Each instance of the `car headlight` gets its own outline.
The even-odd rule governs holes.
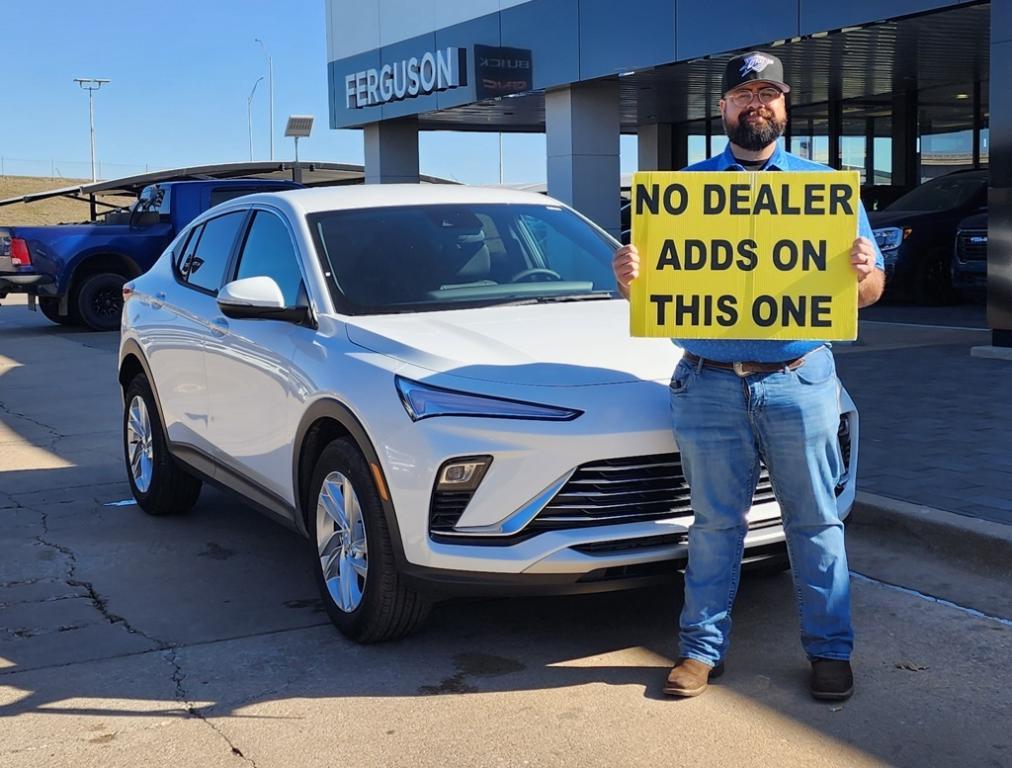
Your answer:
[[[413,421],[439,416],[458,416],[515,419],[563,421],[572,420],[582,415],[583,411],[483,395],[478,395],[442,388],[396,376],[395,384],[404,408]]]
[[[910,235],[912,230],[909,228],[887,227],[873,230],[873,235],[881,251],[892,250],[898,248],[903,241]]]

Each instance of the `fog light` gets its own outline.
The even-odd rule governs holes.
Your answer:
[[[443,464],[437,476],[436,491],[473,491],[480,483],[492,460],[492,456],[480,456],[476,457],[466,457],[449,460]]]

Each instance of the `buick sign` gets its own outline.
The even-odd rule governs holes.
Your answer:
[[[530,49],[511,48],[475,45],[475,76],[476,97],[480,100],[527,92],[533,89],[533,72],[532,53]]]
[[[384,65],[380,69],[373,68],[350,74],[345,77],[346,93],[346,108],[357,109],[415,97],[466,85],[466,53],[464,48],[448,47],[443,49]]]

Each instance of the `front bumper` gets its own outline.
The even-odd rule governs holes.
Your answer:
[[[653,542],[652,537],[640,537],[643,542],[635,559],[587,556],[578,561],[571,555],[569,564],[577,569],[558,572],[536,570],[519,573],[506,573],[426,567],[409,564],[402,568],[401,574],[412,587],[422,592],[444,597],[461,596],[475,596],[572,595],[624,590],[672,582],[687,565],[687,545],[684,534],[663,534],[664,539],[677,537],[677,543]],[[787,552],[782,529],[778,521],[772,521],[770,528],[761,534],[751,531],[746,539],[746,550],[742,562],[745,572],[770,560],[786,557]],[[617,545],[622,542],[608,542]]]
[[[666,518],[544,530],[529,536],[490,537],[483,541],[466,533],[494,528],[579,466],[609,457],[634,457],[678,451],[669,428],[669,393],[666,384],[642,382],[637,384],[564,389],[568,402],[545,403],[582,409],[586,416],[566,423],[440,418],[411,423],[390,410],[390,422],[368,431],[387,435],[386,448],[379,450],[403,547],[402,573],[423,588],[511,594],[530,592],[574,593],[617,589],[668,576],[684,565],[692,510],[677,512]],[[456,538],[430,532],[429,514],[436,472],[450,458],[488,454],[494,457],[488,473],[460,516],[457,529],[466,534]],[[784,538],[778,503],[773,500],[756,503],[749,512],[745,559],[782,554]],[[848,470],[836,499],[841,520],[847,517],[854,502],[857,464],[858,422],[855,406],[843,391],[840,404],[850,423]],[[636,403],[636,407],[616,408],[616,402]],[[533,400],[529,393],[514,393],[521,399]]]
[[[987,273],[985,264],[967,264],[958,262],[953,266],[952,275],[953,286],[958,289],[963,289],[986,288],[987,284]]]

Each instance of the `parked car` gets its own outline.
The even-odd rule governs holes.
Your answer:
[[[125,460],[132,491],[143,511],[155,515],[184,512],[196,502],[203,480],[228,488],[312,541],[312,566],[327,612],[342,632],[363,643],[403,636],[422,621],[432,600],[455,593],[575,593],[639,586],[672,576],[684,564],[692,507],[669,422],[669,379],[680,353],[668,340],[629,338],[627,302],[616,297],[610,263],[617,242],[573,210],[542,195],[504,190],[406,185],[372,185],[264,194],[232,201],[200,216],[179,234],[148,273],[127,283],[119,361]],[[785,550],[780,512],[764,469],[748,516],[745,561],[783,566]],[[841,391],[840,444],[846,470],[837,490],[841,517],[847,517],[854,499],[859,415],[847,392]]]
[[[869,219],[885,261],[887,296],[909,298],[919,303],[944,303],[954,299],[951,266],[957,224],[968,215],[979,212],[986,207],[989,172],[985,170],[968,170],[954,172],[928,181],[907,193],[882,210],[869,213]]]
[[[988,217],[986,212],[973,215],[962,220],[957,227],[952,259],[952,282],[957,295],[963,299],[972,300],[978,299],[985,293],[987,280]]]
[[[16,226],[0,227],[0,300],[10,293],[29,293],[29,306],[34,309],[36,303],[47,318],[61,324],[84,325],[94,330],[105,331],[119,329],[122,306],[122,287],[125,281],[147,270],[181,229],[200,213],[221,202],[256,192],[296,188],[301,185],[282,180],[231,179],[159,183],[144,188],[137,201],[129,210],[113,212],[93,223],[26,227]]]

